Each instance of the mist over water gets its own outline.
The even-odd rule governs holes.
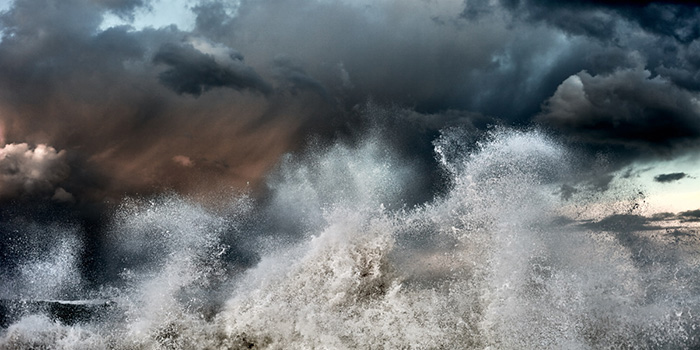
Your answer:
[[[206,206],[174,194],[125,200],[113,215],[103,241],[97,273],[106,281],[97,287],[86,283],[80,259],[85,243],[78,229],[58,223],[44,224],[26,223],[11,244],[13,265],[2,269],[3,328],[0,334],[0,349],[436,349],[680,349],[700,347],[697,316],[700,312],[697,242],[680,234],[675,241],[654,238],[650,232],[606,224],[604,220],[579,222],[570,214],[586,209],[586,192],[563,199],[560,186],[574,175],[576,156],[541,132],[494,129],[475,144],[467,144],[465,131],[449,128],[435,142],[435,157],[445,172],[446,191],[417,206],[404,200],[414,184],[417,169],[391,151],[378,135],[355,145],[334,144],[302,156],[287,156],[268,180],[269,194],[261,199],[244,193],[219,206]],[[56,312],[56,305],[64,305],[68,314]]]

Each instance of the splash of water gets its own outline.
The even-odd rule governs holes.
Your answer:
[[[48,348],[67,349],[344,349],[367,348],[406,349],[503,349],[692,348],[699,345],[696,315],[700,313],[696,247],[674,248],[636,232],[618,230],[563,220],[562,200],[556,191],[570,171],[571,154],[540,132],[497,130],[471,148],[465,146],[459,130],[451,130],[435,142],[436,154],[452,185],[445,195],[417,207],[402,207],[401,195],[411,186],[412,168],[388,152],[376,138],[355,147],[337,145],[304,159],[288,158],[270,181],[271,195],[263,203],[243,196],[227,208],[211,210],[174,195],[152,200],[127,200],[115,216],[108,240],[116,263],[124,268],[116,282],[87,294],[115,303],[95,316],[69,323],[45,310],[26,309],[1,332],[0,349]],[[20,276],[7,276],[9,281],[24,281],[30,274],[49,291],[70,281],[80,285],[75,252],[80,242],[65,241],[44,260],[21,263]]]

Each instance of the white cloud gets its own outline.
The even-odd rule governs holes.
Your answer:
[[[52,147],[42,144],[38,145],[33,149],[27,143],[9,144],[0,149],[0,198],[24,195],[55,195],[56,185],[68,177],[70,169],[66,161],[66,151],[58,151]]]

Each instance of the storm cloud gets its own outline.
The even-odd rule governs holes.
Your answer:
[[[175,190],[188,193],[260,184],[284,153],[302,151],[309,140],[358,140],[370,129],[384,130],[386,140],[400,156],[422,168],[426,184],[440,179],[431,144],[444,127],[464,127],[479,133],[491,125],[522,126],[538,125],[580,150],[584,159],[595,160],[603,150],[608,164],[587,175],[593,187],[606,191],[612,172],[637,159],[656,159],[695,152],[700,137],[698,32],[698,7],[687,1],[632,2],[599,0],[564,2],[538,0],[398,1],[367,2],[300,0],[281,2],[272,0],[229,2],[208,0],[190,3],[194,27],[130,27],[129,22],[153,4],[140,0],[16,0],[0,17],[0,121],[3,139],[9,144],[50,145],[64,152],[63,161],[70,170],[58,183],[78,200]],[[103,27],[103,19],[114,14],[127,24]],[[69,198],[59,190],[55,198]],[[430,192],[441,186],[426,185]]]
[[[584,71],[567,78],[557,89],[553,96],[544,103],[544,113],[537,118],[543,123],[561,129],[567,134],[589,143],[601,142],[611,144],[617,144],[642,151],[664,152],[695,142],[700,134],[700,110],[695,95],[676,86],[666,79],[658,76],[652,77],[650,72],[639,67],[631,69],[622,69],[610,74],[594,76]]]

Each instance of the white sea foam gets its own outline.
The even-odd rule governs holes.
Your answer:
[[[270,181],[271,196],[260,204],[251,199],[239,200],[227,210],[214,211],[173,196],[147,201],[127,201],[115,218],[109,243],[128,260],[121,284],[102,290],[102,295],[117,304],[106,315],[71,324],[33,312],[3,330],[0,349],[46,348],[75,349],[506,349],[691,348],[699,344],[696,315],[700,314],[700,295],[693,249],[673,250],[638,233],[560,220],[562,200],[556,191],[569,172],[570,153],[538,131],[495,130],[468,153],[458,131],[447,132],[436,143],[436,154],[451,178],[448,193],[416,208],[401,207],[401,189],[411,185],[411,167],[392,157],[375,138],[355,147],[337,145],[300,160],[289,157]],[[235,235],[257,249],[259,260],[250,268],[232,268],[228,236]],[[275,222],[290,222],[286,236],[284,225],[265,225],[273,216]]]

